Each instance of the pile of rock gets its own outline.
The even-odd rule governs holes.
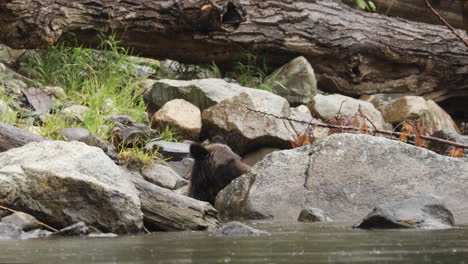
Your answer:
[[[357,221],[378,204],[390,203],[378,207],[355,227],[366,228],[395,227],[416,227],[420,228],[452,226],[455,218],[468,221],[467,198],[468,161],[439,155],[429,150],[381,137],[357,134],[329,134],[329,128],[317,126],[331,119],[350,120],[359,112],[365,115],[368,127],[386,131],[407,119],[419,119],[430,133],[441,131],[459,142],[467,142],[449,115],[433,101],[410,95],[374,95],[358,99],[336,94],[327,95],[318,91],[314,71],[305,58],[299,57],[270,75],[275,93],[244,87],[226,80],[211,78],[187,81],[171,80],[146,80],[145,98],[151,118],[145,123],[139,123],[118,113],[109,116],[108,120],[113,126],[111,144],[83,128],[66,128],[58,131],[68,142],[47,140],[31,136],[26,140],[20,141],[28,132],[15,130],[17,145],[0,145],[0,188],[0,205],[22,211],[3,217],[0,226],[0,238],[26,238],[48,236],[52,233],[40,229],[42,221],[56,228],[72,227],[54,233],[88,235],[93,232],[126,233],[142,232],[144,226],[150,230],[214,230],[219,226],[218,215],[223,219],[265,219],[313,221]],[[216,201],[216,209],[209,204],[186,196],[193,162],[188,151],[191,142],[219,136],[223,136],[228,145],[254,167],[222,190]],[[0,115],[5,116],[27,104],[34,108],[27,130],[33,132],[41,129],[33,126],[35,120],[41,120],[66,93],[59,87],[29,88],[29,80],[0,63],[0,92],[10,94],[15,101],[13,109],[0,100]],[[157,150],[167,162],[153,161],[130,172],[120,165],[115,145],[142,146],[148,152]],[[234,222],[219,230],[215,235],[267,235]],[[59,108],[65,119],[83,120],[89,108],[79,104]],[[168,126],[186,142],[167,142],[153,139],[159,136],[157,130]],[[291,141],[301,133],[312,134],[314,144],[291,150]],[[437,197],[441,201],[422,199],[404,200],[415,195]],[[442,202],[455,210],[453,214],[442,206]],[[0,141],[11,137],[0,132]]]

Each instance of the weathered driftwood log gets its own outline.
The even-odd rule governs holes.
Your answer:
[[[7,124],[0,121],[0,152],[2,152],[13,148],[20,147],[28,143],[33,142],[49,140],[35,135],[13,126]]]
[[[216,210],[208,203],[193,199],[189,197],[181,195],[148,182],[133,175],[131,179],[140,193],[141,205],[144,216],[145,226],[151,230],[169,231],[192,230],[213,230],[217,228],[219,224]]]
[[[95,32],[109,32],[113,30],[121,35],[123,45],[132,47],[141,55],[159,58],[170,58],[185,62],[207,62],[214,61],[221,64],[237,61],[245,48],[265,51],[270,62],[280,64],[298,55],[304,55],[312,64],[318,76],[320,89],[353,95],[395,92],[407,92],[440,101],[453,96],[468,96],[468,49],[445,27],[413,22],[360,11],[333,0],[270,0],[266,1],[248,0],[163,0],[157,1],[135,0],[0,0],[0,41],[14,48],[37,48],[52,45],[66,32],[73,33],[78,42],[86,44],[96,44]]]

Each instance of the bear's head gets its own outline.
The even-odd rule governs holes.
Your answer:
[[[189,196],[196,199],[209,202],[214,205],[217,194],[232,181],[250,169],[250,167],[242,162],[240,156],[233,152],[230,147],[226,145],[221,137],[214,137],[210,144],[204,145],[196,143],[190,146],[190,152],[195,161],[192,168],[189,189]]]

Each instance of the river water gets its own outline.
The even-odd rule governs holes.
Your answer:
[[[468,263],[468,226],[453,229],[441,230],[359,230],[350,228],[350,223],[300,223],[248,222],[250,226],[271,232],[271,236],[234,238],[212,237],[206,232],[180,232],[154,233],[147,235],[122,236],[115,238],[62,238],[13,241],[0,241],[0,263],[285,263],[289,264],[298,263]]]

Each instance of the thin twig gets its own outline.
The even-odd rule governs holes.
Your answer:
[[[460,34],[458,34],[454,28],[439,14],[437,10],[434,9],[428,1],[429,0],[423,0],[428,8],[437,16],[440,21],[448,27],[457,38],[459,38],[468,48],[468,41],[463,38]]]
[[[339,109],[335,117],[338,121],[339,118],[340,113],[341,115],[341,111],[343,104],[348,100],[346,99],[342,101],[340,105]]]
[[[360,104],[358,110],[362,117],[363,115],[364,119],[368,121],[373,127],[374,129],[373,134],[374,136],[377,130],[378,130],[376,126],[372,120],[365,115],[361,109],[361,105]]]
[[[289,117],[283,116],[278,116],[273,114],[258,110],[253,109],[247,106],[244,106],[247,110],[264,115],[273,117],[278,119],[282,119],[306,124],[310,124],[321,127],[331,128],[344,130],[355,131],[359,131],[359,128],[352,126],[346,126],[327,124],[317,122],[307,121],[300,120]],[[460,143],[429,136],[421,136],[419,137],[428,140],[435,141],[443,143],[454,146],[459,148],[468,149],[468,145],[465,145]],[[403,133],[390,131],[375,129],[374,133],[384,134],[387,135],[399,137]],[[410,134],[409,137],[415,138],[415,134]]]
[[[51,231],[55,232],[60,231],[56,229],[40,221],[39,221],[36,219],[38,222],[38,224],[50,230]],[[0,209],[2,209],[8,211],[12,213],[16,213],[17,211],[14,210],[7,207],[3,206],[0,205]]]
[[[385,15],[389,16],[388,15],[395,2],[395,0],[392,0],[392,1],[389,6],[386,12],[385,11]]]
[[[147,234],[151,234],[151,233],[143,224],[143,231]]]

